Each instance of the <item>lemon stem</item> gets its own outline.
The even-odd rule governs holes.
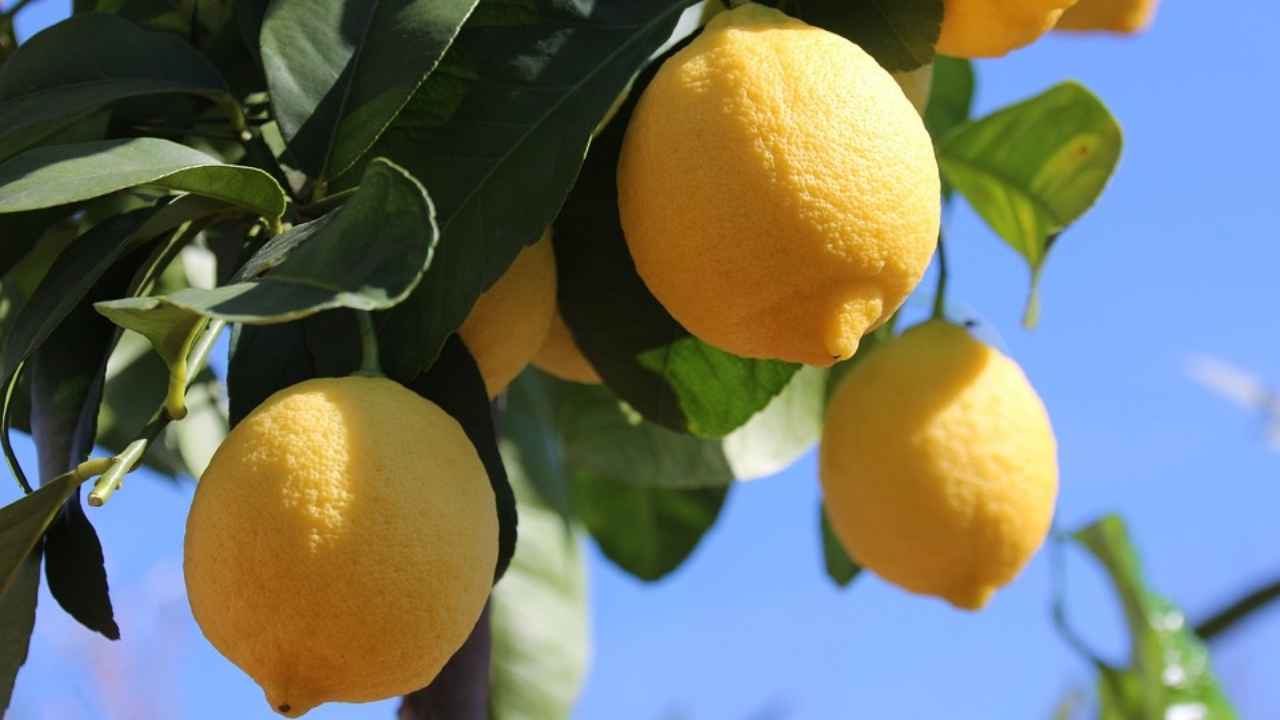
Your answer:
[[[937,282],[932,315],[932,319],[945,319],[946,305],[946,293],[948,281],[948,271],[947,258],[942,233],[939,232],[937,248],[938,271]]]
[[[384,375],[380,360],[377,336],[371,313],[366,311],[360,311],[356,313],[359,324],[362,355],[361,367],[355,374],[375,377]]]

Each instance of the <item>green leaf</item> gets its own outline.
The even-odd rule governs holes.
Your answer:
[[[512,3],[505,0],[482,0],[443,59],[370,153],[398,161],[430,188],[438,207],[443,241],[427,277],[409,300],[380,318],[379,329],[386,366],[393,377],[410,377],[429,365],[448,336],[460,326],[477,298],[504,273],[522,247],[537,240],[555,217],[576,176],[593,130],[635,73],[670,36],[680,14],[693,1]],[[352,185],[359,176],[353,171],[338,179],[337,185]]]
[[[939,143],[954,129],[969,121],[971,114],[976,82],[972,61],[946,56],[937,56],[934,61],[931,89],[925,116],[925,123],[935,143]]]
[[[81,481],[68,473],[0,509],[0,597],[4,596],[19,580],[23,565],[38,544],[45,531],[68,499],[79,487]]]
[[[819,522],[825,568],[828,575],[839,587],[847,587],[861,571],[860,567],[850,559],[843,546],[831,528],[824,505],[820,503],[819,510]]]
[[[934,46],[939,38],[944,6],[943,0],[790,0],[787,9],[790,14],[811,24],[842,35],[860,46],[891,72],[909,71],[926,65],[934,59]]]
[[[646,581],[656,581],[677,569],[692,553],[705,534],[716,521],[730,486],[688,489],[637,486],[622,480],[582,473],[573,477],[573,495],[576,513],[608,558],[633,576]]]
[[[1131,635],[1131,668],[1124,672],[1105,668],[1100,683],[1104,719],[1191,717],[1225,720],[1238,717],[1213,673],[1207,648],[1195,635],[1181,610],[1148,588],[1137,555],[1124,522],[1112,514],[1076,532],[1073,537],[1090,551],[1106,570],[1121,600]]]
[[[784,390],[744,425],[724,438],[723,450],[736,478],[740,480],[749,480],[764,477],[782,471],[810,450],[818,441],[822,432],[828,370],[803,365],[794,375]]]
[[[560,720],[569,716],[586,675],[589,640],[585,561],[576,532],[569,530],[558,513],[541,502],[525,476],[519,453],[510,441],[502,442],[503,455],[518,501],[521,539],[507,574],[494,590],[491,601],[492,654],[490,720]]]
[[[15,577],[4,593],[0,595],[0,716],[9,708],[18,671],[27,659],[30,637],[34,628],[36,607],[38,595],[40,562],[38,553],[32,553],[21,564]]]
[[[503,448],[504,457],[510,458],[507,463],[509,470],[515,462],[525,481],[536,493],[541,502],[557,512],[567,527],[571,520],[570,491],[568,480],[563,470],[563,459],[556,422],[558,403],[556,388],[545,375],[535,370],[528,370],[516,378],[506,390],[506,404],[501,417],[501,424],[506,443]]]
[[[425,78],[434,70],[478,0],[370,0],[354,3],[331,0],[299,0],[271,3],[260,30],[263,62],[275,115],[295,157],[314,176],[333,177],[345,171],[367,151],[398,114]]]
[[[286,322],[338,307],[369,311],[385,309],[404,299],[420,281],[431,258],[438,234],[432,204],[425,190],[404,170],[383,159],[368,166],[363,184],[348,203],[328,216],[294,228],[272,240],[247,262],[238,281],[211,289],[188,288],[163,296],[134,297],[99,303],[97,309],[118,324],[147,336],[164,356],[186,359],[182,348],[202,318],[218,318],[232,322],[259,324]]]
[[[1024,256],[1032,271],[1032,294],[1028,305],[1027,324],[1035,324],[1035,290],[1043,264],[1054,240],[1096,201],[1117,166],[1122,146],[1122,132],[1116,120],[1095,96],[1079,84],[1067,82],[1040,95],[951,131],[938,148],[939,165],[946,181],[965,198],[1004,241]]]
[[[30,422],[39,460],[42,485],[68,473],[88,458],[96,439],[98,418],[109,357],[119,335],[114,326],[92,310],[93,301],[127,292],[141,260],[136,254],[123,256],[100,279],[31,356],[29,366],[31,401]],[[52,595],[69,614],[85,626],[113,640],[121,637],[109,595],[102,545],[81,504],[78,491],[72,493],[64,509],[46,532],[44,545],[46,578]]]
[[[148,32],[123,19],[105,13],[74,16],[31,37],[0,69],[0,159],[7,158],[110,103],[133,97],[179,93],[203,96],[221,105],[231,117],[234,124],[244,124],[238,106],[217,70],[202,56],[181,39],[168,34]]]
[[[616,170],[624,133],[642,90],[657,70],[657,62],[637,78],[635,90],[593,142],[578,179],[554,227],[559,307],[579,347],[612,390],[648,419],[672,430],[719,438],[743,425],[785,386],[799,366],[782,362],[739,358],[699,341],[678,324],[653,296],[638,275],[624,239],[617,204]]]
[[[562,438],[564,462],[571,477],[583,475],[632,486],[677,489],[723,487],[732,483],[733,476],[719,442],[677,433],[645,420],[602,387],[572,383],[557,383],[559,399],[557,423]]]
[[[278,222],[285,209],[286,197],[278,183],[267,173],[256,168],[224,164],[215,158],[177,143],[155,138],[135,138],[33,148],[0,164],[0,213],[39,209],[85,200],[141,185],[154,185],[171,190],[191,192],[249,210],[273,222]]]

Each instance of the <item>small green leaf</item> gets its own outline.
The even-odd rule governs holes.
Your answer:
[[[537,240],[556,216],[578,172],[592,132],[636,72],[671,35],[679,16],[692,0],[651,0],[647,2],[559,2],[513,3],[504,0],[482,0],[442,60],[370,152],[400,162],[429,188],[439,209],[442,243],[427,277],[407,302],[382,315],[378,329],[392,377],[411,377],[429,365],[449,335],[463,323],[479,295],[496,282],[524,246]],[[359,177],[354,169],[335,181],[338,186],[353,186]]]
[[[163,296],[134,297],[98,303],[97,309],[118,324],[147,336],[167,359],[185,359],[184,346],[203,318],[217,318],[232,322],[256,324],[287,322],[339,307],[368,311],[385,309],[404,299],[420,281],[432,256],[438,234],[432,204],[425,190],[405,171],[383,159],[368,166],[365,180],[347,205],[323,218],[294,228],[271,241],[246,263],[235,282],[211,289],[188,288]]]
[[[333,177],[345,171],[368,150],[401,110],[420,84],[435,68],[478,0],[366,0],[357,4],[327,0],[300,0],[270,5],[260,31],[263,62],[276,118],[293,154],[313,176]]]
[[[29,555],[20,565],[14,578],[5,591],[0,594],[0,716],[4,715],[10,704],[17,674],[27,658],[30,638],[34,627],[40,575],[40,565],[39,552]]]
[[[39,209],[81,201],[142,185],[154,185],[171,190],[189,192],[216,199],[251,211],[273,222],[278,222],[285,209],[286,197],[278,183],[267,173],[256,168],[224,164],[215,158],[180,144],[156,138],[133,138],[33,148],[0,164],[0,213]]]
[[[943,0],[790,0],[786,7],[792,15],[811,24],[841,35],[862,47],[890,72],[910,71],[925,65],[934,59],[934,46],[939,38],[944,6]]]
[[[68,499],[80,486],[82,480],[68,473],[0,509],[0,598],[19,580],[24,563],[37,546],[45,531]]]
[[[1099,684],[1103,710],[1102,717],[1108,719],[1191,717],[1230,720],[1238,716],[1224,694],[1212,670],[1208,651],[1189,625],[1182,611],[1147,586],[1138,557],[1123,520],[1112,514],[1076,532],[1073,537],[1090,551],[1106,570],[1121,600],[1130,630],[1132,668],[1122,671],[1104,668]]]
[[[729,491],[729,486],[687,489],[637,486],[621,479],[581,472],[573,477],[573,499],[576,513],[606,556],[620,567],[641,580],[656,581],[677,569],[690,555],[717,519]]]
[[[831,528],[824,505],[819,505],[819,520],[825,569],[829,577],[840,587],[847,587],[861,571],[860,567],[849,558],[847,553]]]
[[[595,140],[554,227],[559,307],[577,343],[609,387],[647,419],[671,429],[707,437],[721,437],[743,425],[785,387],[798,368],[797,364],[739,358],[694,339],[655,299],[637,273],[623,236],[617,201],[616,170],[625,130],[643,89],[657,71],[657,62],[637,78],[634,91]]]
[[[1005,242],[1022,254],[1031,268],[1033,281],[1028,320],[1034,317],[1035,284],[1054,239],[1095,203],[1118,164],[1122,144],[1121,128],[1105,106],[1082,85],[1065,82],[1038,96],[951,131],[938,148],[939,163],[945,180],[964,197]]]
[[[517,497],[520,520],[520,542],[506,576],[495,588],[491,599],[492,661],[490,688],[490,720],[560,720],[569,716],[586,674],[589,637],[585,560],[577,533],[568,529],[559,514],[542,503],[531,487],[513,444],[503,441],[503,455]]]
[[[536,492],[542,503],[555,510],[567,526],[571,520],[570,493],[568,480],[563,470],[559,434],[555,425],[558,402],[554,386],[545,376],[534,369],[521,374],[506,390],[506,405],[500,419],[505,439],[504,457],[509,457],[508,467],[515,463],[520,469],[528,485]]]
[[[803,365],[794,375],[784,390],[744,425],[724,438],[723,449],[736,478],[742,480],[761,478],[782,471],[811,449],[821,436],[824,416],[828,370]]]
[[[44,140],[56,131],[113,102],[133,97],[178,93],[204,96],[225,108],[235,125],[244,123],[237,104],[216,68],[182,39],[166,33],[148,32],[121,18],[103,13],[74,16],[31,37],[0,68],[0,160]]]

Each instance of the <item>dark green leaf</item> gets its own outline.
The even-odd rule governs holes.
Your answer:
[[[1147,587],[1139,560],[1124,523],[1118,516],[1107,516],[1075,533],[1074,537],[1090,551],[1106,570],[1121,600],[1130,629],[1132,649],[1132,668],[1124,671],[1105,669],[1100,684],[1105,720],[1128,720],[1132,718],[1166,718],[1180,716],[1226,720],[1238,717],[1214,676],[1207,649],[1195,635],[1181,610]]]
[[[269,242],[245,265],[239,281],[212,289],[189,288],[163,296],[134,297],[99,303],[97,309],[118,324],[147,336],[162,353],[186,359],[182,348],[203,318],[219,318],[233,322],[259,324],[286,322],[338,307],[370,311],[387,308],[404,299],[420,280],[431,259],[437,236],[432,204],[424,189],[406,172],[383,159],[369,165],[359,190],[344,207],[318,220],[294,228]]]
[[[207,97],[224,107],[235,123],[243,123],[238,106],[229,94],[217,69],[178,37],[144,30],[125,20],[108,14],[88,14],[67,19],[31,37],[0,69],[0,160],[43,140],[48,135],[106,105],[119,100],[146,95],[181,93]]]
[[[279,221],[285,207],[286,196],[276,181],[267,173],[256,168],[224,164],[215,158],[180,144],[156,138],[135,138],[33,148],[0,164],[0,213],[39,209],[85,200],[141,185],[154,185],[171,190],[184,191],[220,200],[256,213],[272,221]]]
[[[681,12],[692,0],[608,3],[482,0],[446,55],[370,153],[401,162],[430,189],[440,212],[442,244],[426,279],[408,301],[385,314],[378,327],[389,372],[395,377],[411,377],[429,365],[448,336],[461,325],[478,296],[501,276],[522,247],[537,240],[556,215],[577,174],[592,131],[637,70],[670,35]],[[351,186],[359,176],[349,171],[338,183]]]
[[[0,509],[0,597],[4,596],[19,580],[25,562],[32,554],[47,528],[57,515],[67,500],[79,487],[80,481],[68,474],[52,482]]]
[[[790,14],[811,24],[842,35],[860,46],[890,72],[909,71],[932,62],[942,23],[944,0],[791,0],[787,6]]]
[[[415,392],[433,401],[461,425],[475,447],[487,471],[496,500],[499,525],[498,557],[495,582],[505,573],[515,551],[517,535],[517,518],[514,494],[499,452],[493,419],[483,379],[474,360],[457,335],[451,338],[430,370],[407,386]]]
[[[689,489],[638,486],[623,480],[583,472],[573,476],[573,496],[576,515],[589,530],[605,555],[624,570],[644,581],[655,581],[675,570],[684,562],[717,519],[730,486]]]
[[[975,77],[972,61],[944,56],[937,56],[934,62],[930,94],[925,116],[925,123],[935,143],[939,143],[953,129],[966,123],[970,117],[975,88]]]
[[[42,485],[70,471],[89,457],[97,436],[97,422],[108,360],[118,335],[112,324],[93,311],[93,301],[126,292],[142,258],[128,254],[109,269],[29,359],[32,434],[38,453]],[[102,546],[81,505],[77,490],[45,535],[45,570],[51,593],[61,606],[82,624],[112,640],[120,638],[110,599]]]
[[[0,257],[0,275],[5,275],[21,261],[50,227],[64,219],[67,214],[67,208],[50,208],[46,209],[0,215]]]
[[[291,322],[267,326],[237,325],[233,331],[228,367],[227,387],[229,402],[229,423],[233,427],[273,393],[300,382],[319,376],[314,367],[314,361],[308,347],[304,322]],[[335,344],[330,338],[327,343]]]
[[[1032,271],[1032,296],[1028,306],[1027,324],[1035,323],[1035,286],[1053,240],[1093,205],[1117,166],[1122,146],[1121,128],[1105,106],[1082,85],[1065,82],[1038,96],[951,131],[938,147],[939,165],[948,184],[961,193],[995,231],[1026,259]]]
[[[578,179],[555,225],[559,307],[580,348],[612,390],[648,419],[671,429],[709,437],[723,436],[744,424],[784,387],[798,368],[795,364],[739,358],[700,342],[681,327],[652,295],[638,275],[624,239],[617,204],[616,170],[625,130],[642,90],[656,71],[657,62],[637,78],[635,90],[593,142]]]
[[[570,715],[586,672],[589,641],[585,561],[576,532],[567,529],[560,515],[542,503],[523,475],[524,468],[509,443],[504,445],[503,455],[517,497],[520,520],[520,542],[508,572],[494,590],[490,605],[492,636],[492,669],[490,673],[490,720],[560,720]]]
[[[829,370],[804,365],[792,378],[784,390],[744,425],[724,438],[723,450],[736,478],[740,480],[756,479],[780,472],[811,449],[821,436],[825,409],[826,385]]]
[[[28,556],[21,564],[14,579],[0,597],[0,716],[4,715],[10,704],[17,673],[27,658],[30,638],[35,622],[35,613],[38,595],[40,562],[38,551]]]
[[[820,504],[819,509],[819,522],[825,568],[828,575],[838,586],[843,587],[848,586],[862,569],[850,559],[841,543],[832,530],[825,510],[825,506]]]
[[[260,38],[263,61],[275,116],[294,156],[311,175],[331,177],[343,173],[367,151],[398,114],[421,83],[432,72],[475,5],[477,0],[367,0],[355,3],[332,0],[297,0],[271,3],[262,24]]]

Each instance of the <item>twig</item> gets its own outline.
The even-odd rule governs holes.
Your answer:
[[[949,273],[946,254],[942,232],[940,230],[937,245],[938,275],[934,301],[932,315],[932,319],[945,319],[946,295]]]
[[[1280,598],[1280,578],[1259,587],[1233,602],[1197,625],[1194,630],[1200,638],[1207,642],[1212,640],[1225,633],[1257,611]]]

